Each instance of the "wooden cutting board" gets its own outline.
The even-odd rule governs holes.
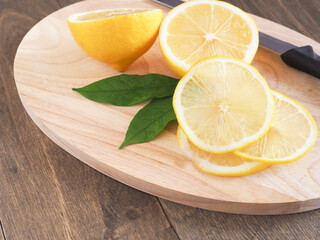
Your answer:
[[[165,12],[169,10],[147,0],[100,0],[80,2],[62,9],[48,16],[31,29],[24,38],[17,51],[14,66],[15,80],[21,100],[30,116],[42,131],[57,144],[82,161],[101,172],[128,185],[154,195],[177,202],[197,207],[219,211],[246,214],[282,214],[306,211],[320,207],[320,141],[318,140],[314,148],[303,158],[296,162],[286,165],[275,165],[264,171],[250,176],[235,178],[218,177],[204,173],[195,168],[179,149],[176,140],[177,123],[172,123],[154,140],[148,143],[128,146],[121,150],[117,150],[125,136],[126,130],[133,116],[143,105],[128,107],[120,107],[92,102],[70,89],[81,87],[97,80],[120,73],[107,66],[88,57],[75,43],[69,31],[66,19],[71,14],[95,9],[116,8],[162,8]],[[286,66],[277,54],[260,47],[253,64],[266,79],[272,89],[278,90],[302,103],[311,113],[320,127],[320,80]],[[175,77],[174,73],[169,69],[160,52],[157,41],[152,48],[129,68],[126,73],[135,74],[159,73]],[[300,34],[282,26],[253,15],[260,31],[300,46],[308,44],[312,45],[319,54],[320,44]]]

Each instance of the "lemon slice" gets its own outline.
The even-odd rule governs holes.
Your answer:
[[[212,57],[201,61],[194,66],[179,82],[174,93],[173,101],[173,105],[179,124],[184,132],[192,143],[202,150],[217,153],[223,153],[239,149],[256,141],[264,135],[270,127],[274,114],[274,101],[270,90],[266,82],[256,69],[248,64],[238,60],[227,58]]]
[[[315,143],[318,133],[316,124],[310,113],[299,103],[282,94],[275,91],[272,91],[275,101],[276,110],[274,119],[269,130],[264,137],[255,143],[235,152],[239,156],[254,160],[272,164],[276,164],[292,162],[304,156],[312,147]]]
[[[232,176],[234,177],[239,176],[243,176],[255,173],[267,168],[271,165],[263,163],[246,159],[238,156],[232,153],[219,154],[209,153],[201,150],[192,144],[187,138],[183,132],[180,127],[178,127],[177,134],[178,144],[181,149],[186,156],[191,159],[195,166],[205,172],[210,173],[221,176]]]
[[[162,52],[168,64],[177,75],[182,76],[189,70],[192,65],[200,60],[210,56],[226,56],[242,60],[250,64],[257,50],[259,41],[258,36],[258,31],[255,23],[252,18],[240,9],[232,5],[225,2],[209,0],[199,0],[195,1],[189,1],[171,10],[166,16],[161,26],[159,36],[159,41]]]
[[[137,59],[147,51],[153,44],[157,37],[162,19],[162,10],[158,9],[111,9],[107,10],[99,10],[71,15],[68,19],[68,24],[74,38],[78,45],[91,57],[97,60],[105,63],[117,70],[123,71],[127,68]]]

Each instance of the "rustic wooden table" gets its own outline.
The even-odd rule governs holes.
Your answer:
[[[29,117],[23,107],[18,96],[13,77],[13,63],[16,50],[23,37],[33,25],[49,14],[64,6],[77,2],[77,0],[0,0],[0,152],[0,240],[25,239],[170,239],[320,239],[320,209],[300,214],[277,216],[249,216],[218,213],[185,206],[154,197],[126,186],[92,169],[58,147],[39,130]],[[320,0],[294,0],[290,1],[272,0],[228,0],[246,11],[282,24],[320,42]]]

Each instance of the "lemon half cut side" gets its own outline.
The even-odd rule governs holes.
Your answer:
[[[156,40],[162,19],[162,10],[158,9],[108,9],[106,10],[99,10],[71,15],[68,19],[68,24],[74,38],[77,43],[90,57],[107,64],[119,71],[123,71],[128,68],[131,64],[146,52],[147,52]]]

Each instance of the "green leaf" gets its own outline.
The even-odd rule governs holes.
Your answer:
[[[176,116],[172,104],[172,97],[168,97],[161,99],[154,99],[137,113],[132,120],[128,128],[125,139],[120,148],[120,149],[128,145],[136,143],[142,143],[150,141],[156,137],[166,126],[169,122],[176,119]]]
[[[132,75],[123,74],[115,76],[109,77],[93,83],[82,88],[73,88],[73,90],[78,92],[88,99],[98,102],[103,103],[108,103],[119,106],[129,106],[143,102],[151,98],[161,98],[165,97],[172,96],[179,79],[172,78],[164,75],[158,74],[136,75]]]

